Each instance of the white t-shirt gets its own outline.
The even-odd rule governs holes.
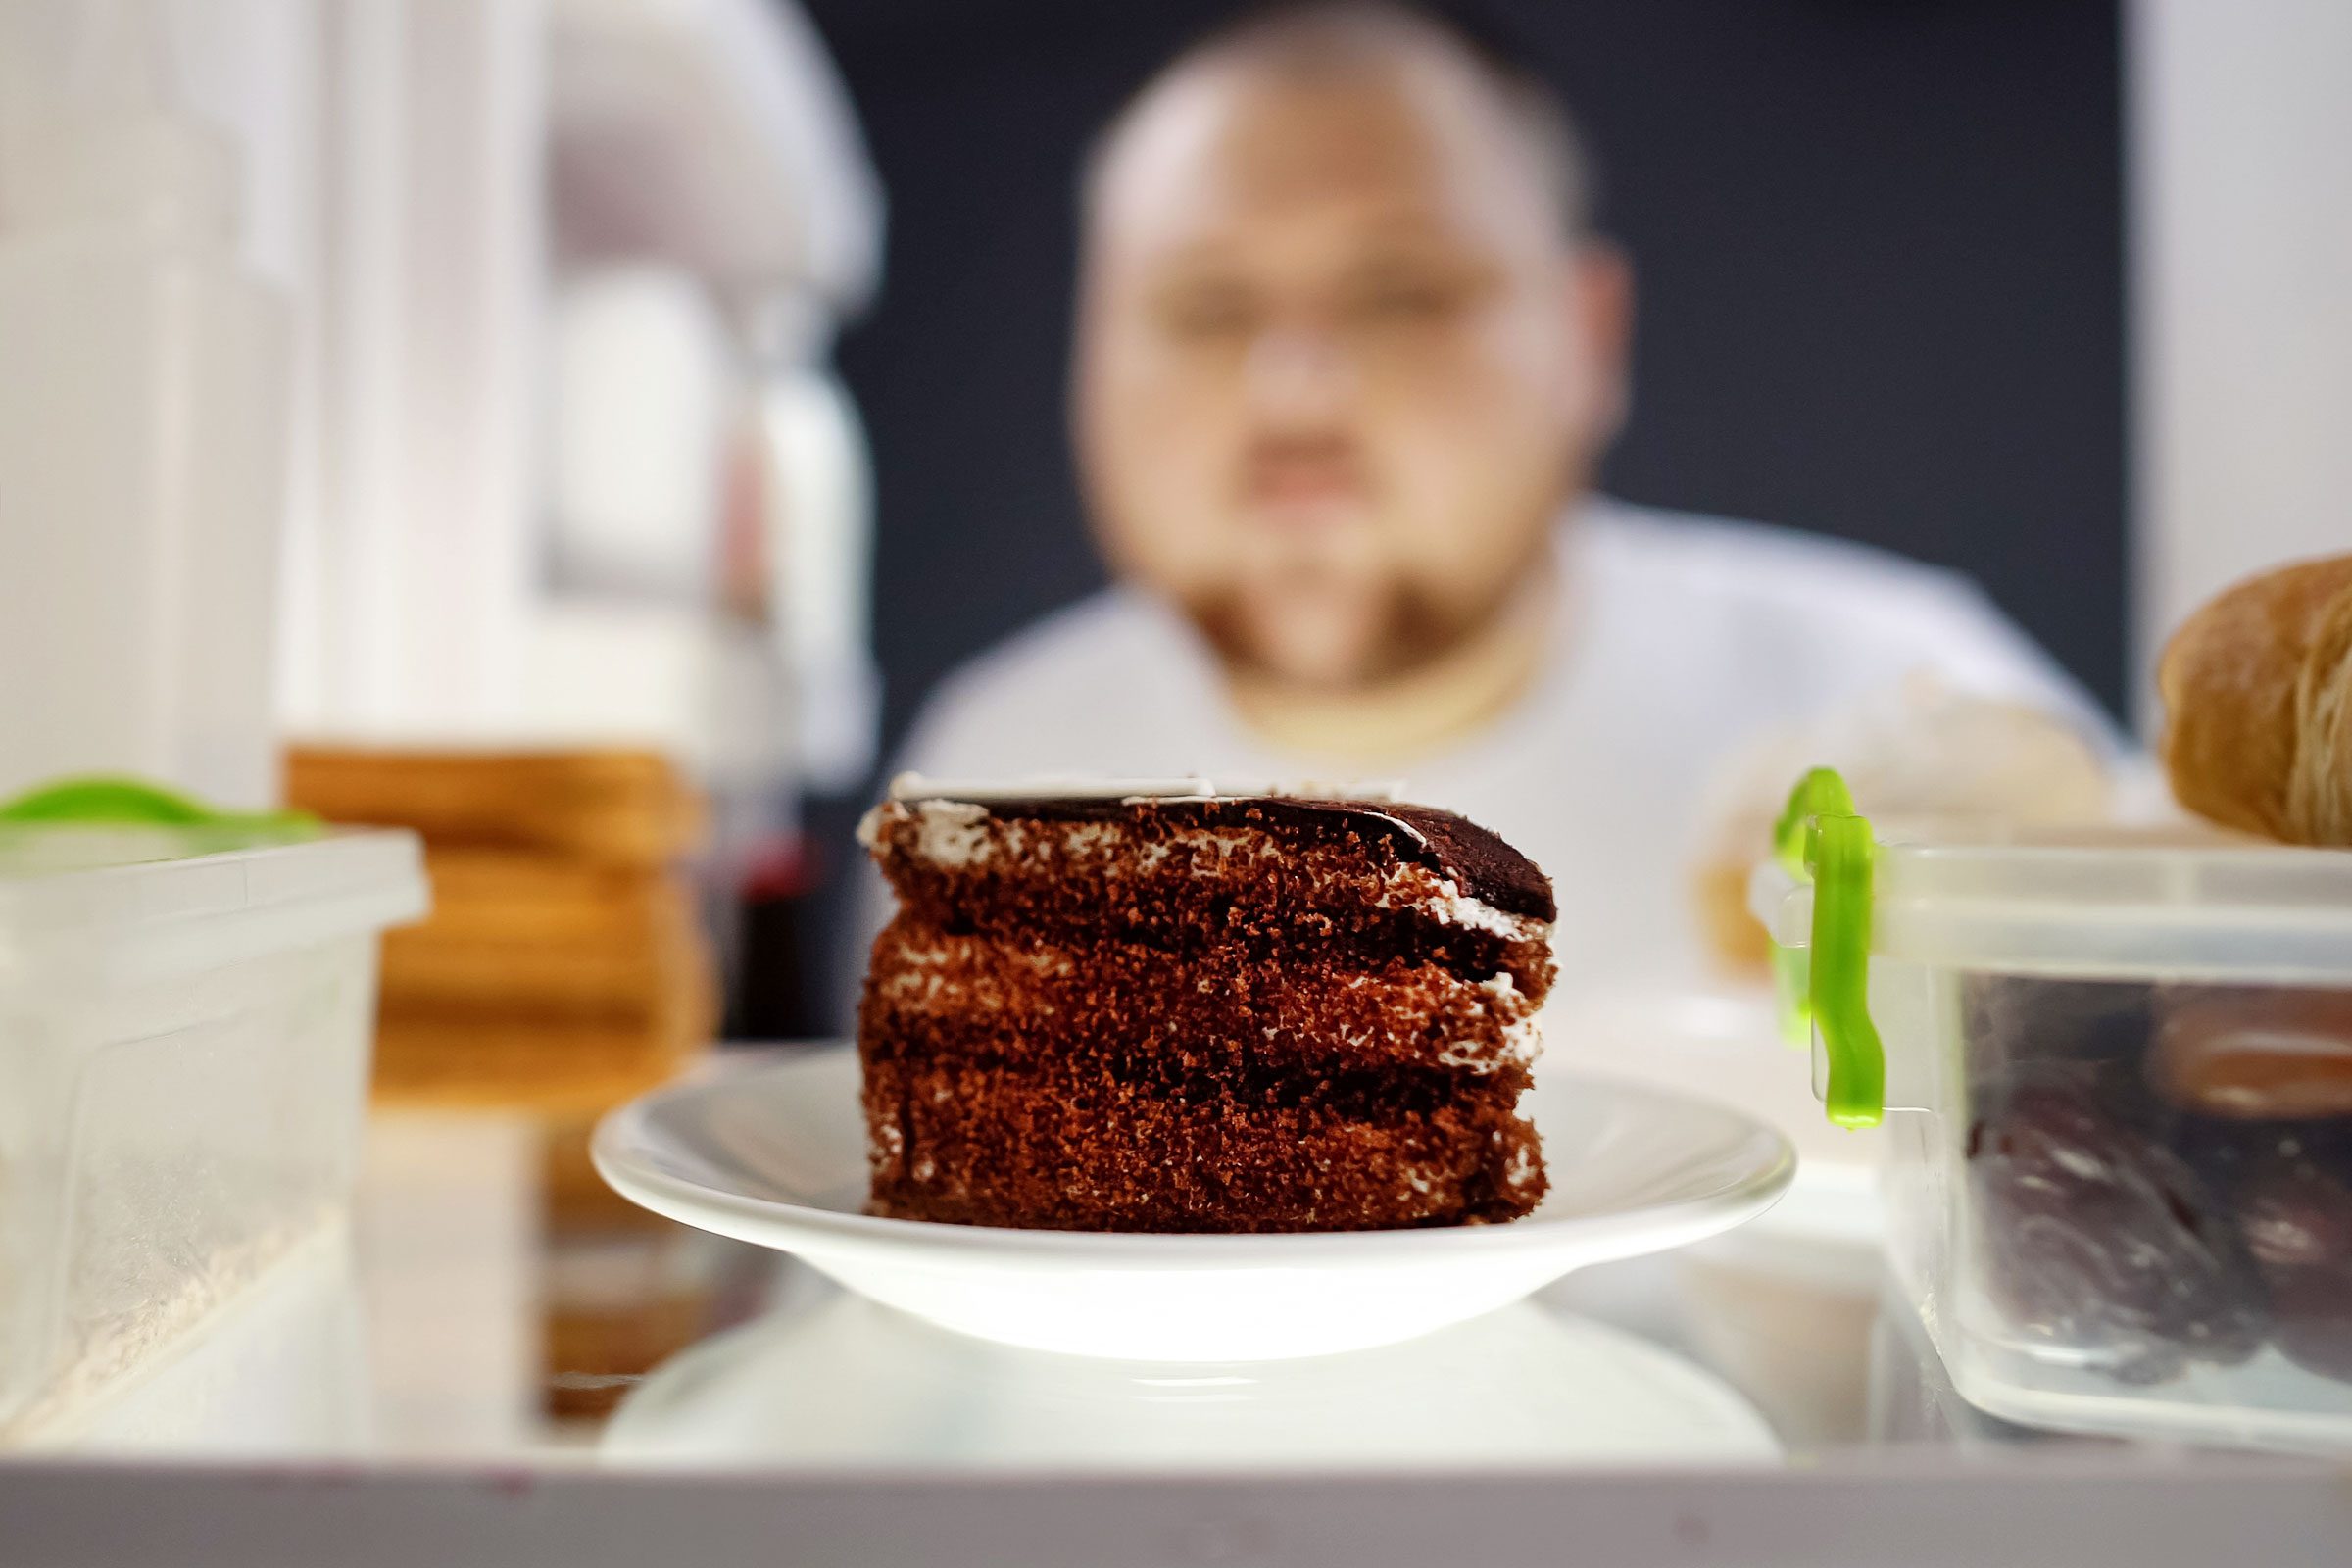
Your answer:
[[[2106,723],[2085,694],[1966,578],[1862,546],[1756,524],[1694,517],[1598,500],[1563,526],[1557,542],[1574,601],[1558,615],[1546,663],[1529,690],[1481,733],[1400,769],[1409,799],[1453,809],[1500,833],[1551,875],[1562,911],[1555,937],[1563,996],[1688,984],[1704,973],[1687,872],[1706,790],[1732,755],[1756,737],[1878,696],[1924,668],[1959,692],[2014,699],[2069,715],[2102,735]],[[1007,778],[1033,774],[1216,775],[1264,779],[1330,777],[1330,764],[1279,754],[1242,728],[1224,701],[1211,653],[1176,612],[1130,590],[1113,588],[1053,614],[954,673],[930,699],[902,752],[901,766],[951,778]],[[876,878],[866,907],[877,928],[885,904]]]

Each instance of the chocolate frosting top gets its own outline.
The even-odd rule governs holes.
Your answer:
[[[1494,833],[1453,812],[1430,807],[1385,802],[1249,795],[1206,797],[1077,797],[993,798],[974,803],[999,819],[1054,821],[1140,821],[1151,818],[1185,827],[1256,826],[1297,833],[1313,841],[1328,842],[1351,835],[1391,844],[1400,859],[1425,866],[1454,881],[1467,895],[1504,912],[1548,922],[1557,919],[1551,883],[1535,863]]]

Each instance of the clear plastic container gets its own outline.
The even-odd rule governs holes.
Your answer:
[[[1883,1102],[1888,1148],[1886,1187],[1889,1261],[1960,1395],[1993,1416],[2061,1429],[2319,1450],[2352,1449],[2352,853],[2260,846],[2192,830],[2004,836],[1985,830],[1873,839],[1864,818],[1833,811],[1801,820],[1807,850],[1759,869],[1751,900],[1810,1004],[1817,1089],[1838,1119],[1860,1126]],[[1851,831],[1860,850],[1841,863],[1830,828]]]
[[[155,1360],[301,1242],[347,1213],[363,1133],[379,933],[426,906],[417,842],[405,832],[335,833],[295,842],[251,828],[0,828],[0,1437],[22,1443],[66,1430],[113,1385]]]

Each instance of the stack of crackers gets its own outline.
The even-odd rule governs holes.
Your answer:
[[[562,1114],[592,1114],[672,1076],[710,1037],[715,1010],[714,967],[681,864],[699,838],[700,800],[661,755],[622,751],[488,753],[298,746],[288,755],[287,801],[331,822],[406,826],[423,836],[435,906],[428,921],[394,933],[384,942],[375,1085],[379,1100],[517,1106]]]

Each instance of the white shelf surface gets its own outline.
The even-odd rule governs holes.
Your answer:
[[[1166,1371],[985,1347],[905,1322],[752,1253],[737,1276],[777,1281],[763,1314],[664,1360],[600,1424],[547,1419],[546,1296],[557,1278],[627,1306],[629,1269],[550,1272],[540,1226],[540,1133],[517,1118],[379,1116],[355,1224],[305,1249],[243,1302],[44,1451],[0,1457],[1,1559],[14,1563],[484,1563],[579,1568],[662,1561],[1045,1568],[1132,1564],[1397,1565],[1491,1563],[1913,1565],[2261,1562],[2267,1568],[2352,1561],[2352,1493],[2329,1465],[2037,1438],[1968,1417],[1899,1334],[1847,1348],[1870,1368],[1877,1436],[1825,1437],[1783,1415],[1805,1401],[1748,1400],[1686,1347],[1720,1341],[1722,1325],[1647,1338],[1565,1310],[1610,1291],[1567,1292],[1405,1347],[1310,1362]],[[1741,1311],[1737,1290],[1683,1298],[1682,1313]],[[1618,1292],[1623,1318],[1640,1321],[1643,1291]]]

